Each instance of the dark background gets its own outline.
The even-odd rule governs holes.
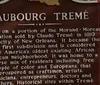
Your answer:
[[[79,20],[75,21],[77,20],[71,21],[57,21],[60,22],[63,24],[63,27],[81,27],[79,28],[84,27],[100,27],[99,20],[100,22],[100,5],[98,4],[80,4],[73,2],[70,0],[59,0],[60,4],[59,6],[49,6],[45,4],[42,4],[38,2],[30,2],[27,0],[10,0],[10,1],[4,4],[0,5],[0,14],[5,13],[21,13],[19,12],[23,13],[30,12],[30,13],[34,12],[38,13],[45,12],[47,13],[47,18],[48,16],[47,22],[53,22],[51,21],[55,22],[52,14],[55,12],[72,12],[70,11],[75,12],[75,11],[79,12],[82,11],[83,13],[86,9],[89,13],[89,15],[90,19],[88,20]],[[22,23],[31,23],[29,22],[24,22],[26,21],[21,22],[15,21],[17,22],[0,22],[0,30],[7,29],[19,29],[19,26],[18,28],[17,24]],[[94,74],[93,75],[93,76],[95,80],[95,83],[91,85],[99,85],[99,58],[97,58],[97,62],[94,63],[92,67],[94,67],[90,70],[88,71]],[[99,50],[100,45],[98,42],[95,50],[98,52],[99,55],[100,51],[99,53],[100,48]],[[98,37],[100,36],[99,32],[98,35],[97,33]]]

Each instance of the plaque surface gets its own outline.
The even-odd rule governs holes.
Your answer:
[[[100,85],[99,81],[100,53],[100,7],[99,0],[0,0],[0,85]]]

